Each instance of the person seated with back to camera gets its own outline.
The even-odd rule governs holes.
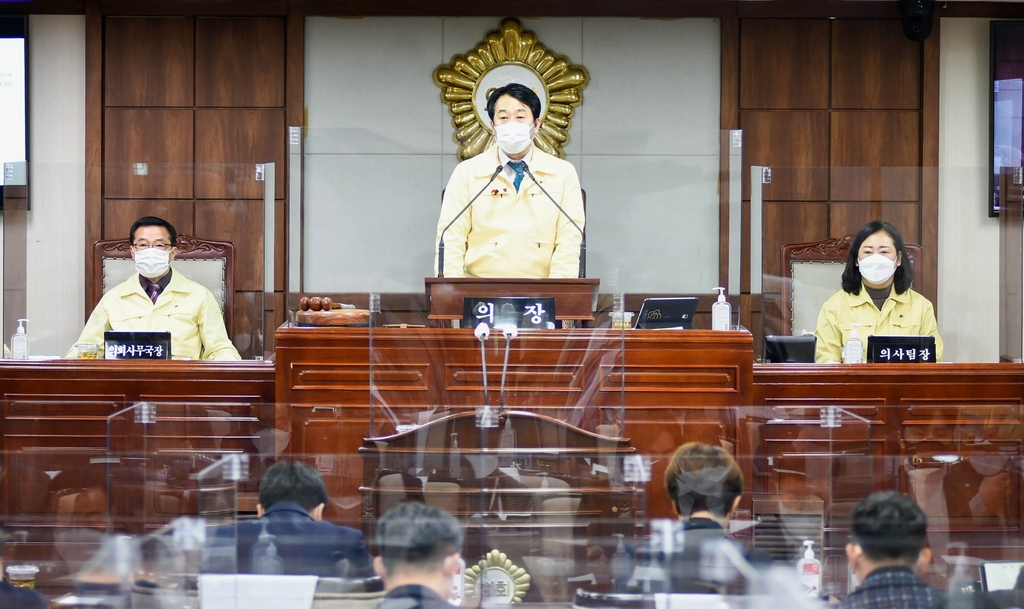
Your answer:
[[[735,459],[721,447],[691,441],[679,447],[672,457],[665,471],[664,480],[666,491],[672,502],[673,510],[682,522],[684,537],[682,552],[673,557],[670,570],[671,576],[670,591],[675,592],[725,592],[739,591],[734,583],[721,579],[710,582],[701,571],[702,553],[715,552],[714,544],[721,541],[734,544],[739,553],[752,565],[758,568],[768,566],[771,556],[761,549],[749,548],[729,539],[726,532],[731,518],[739,506],[743,490],[743,475]]]
[[[336,525],[322,520],[323,511],[329,499],[324,481],[320,474],[305,462],[276,462],[268,469],[260,486],[256,520],[239,521],[236,525],[216,527],[215,538],[222,542],[237,542],[237,573],[308,575],[355,578],[373,576],[372,565],[365,546],[362,533],[352,528]]]
[[[181,273],[170,268],[170,263],[176,256],[177,231],[164,219],[148,216],[135,221],[129,232],[131,251],[137,273],[104,294],[89,318],[77,343],[92,343],[103,347],[105,331],[149,331],[170,332],[172,359],[241,360],[240,355],[228,337],[222,312],[213,294],[204,286],[188,279]],[[72,347],[65,357],[72,358],[77,356],[76,348]]]
[[[930,335],[935,337],[936,348],[935,361],[942,361],[943,343],[939,333],[932,303],[911,288],[913,280],[913,265],[902,237],[895,227],[887,222],[874,220],[860,229],[851,244],[845,270],[842,276],[842,289],[829,298],[820,310],[815,331],[816,341],[815,362],[820,363],[838,363],[842,361],[841,351],[856,324],[858,337],[864,341],[871,335],[896,335],[901,336]]]

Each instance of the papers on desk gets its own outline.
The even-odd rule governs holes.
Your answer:
[[[318,576],[258,575],[225,575],[205,574],[199,576],[199,590],[200,608],[205,609],[237,609],[257,607],[272,607],[276,609],[311,609]]]

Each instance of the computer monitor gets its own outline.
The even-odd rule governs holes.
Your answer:
[[[1022,567],[1024,567],[1024,562],[1018,561],[988,561],[980,563],[979,567],[983,592],[989,592],[997,590],[1009,590],[1014,589],[1020,576]]]
[[[816,337],[812,335],[792,336],[783,336],[767,335],[764,340],[764,353],[763,362],[768,363],[814,363],[815,359]]]
[[[644,300],[637,318],[635,327],[639,329],[692,329],[693,318],[698,305],[698,297],[666,297],[662,298],[648,298]]]

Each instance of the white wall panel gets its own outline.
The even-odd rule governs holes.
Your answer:
[[[940,119],[938,324],[945,343],[945,360],[962,362],[998,362],[999,330],[999,242],[998,219],[988,218],[989,62],[989,19],[943,19],[939,33],[941,38],[939,107]]]

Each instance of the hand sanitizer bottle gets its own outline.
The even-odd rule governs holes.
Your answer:
[[[629,582],[633,576],[635,565],[633,558],[626,552],[624,541],[624,534],[614,534],[614,536],[619,538],[617,548],[615,553],[610,560],[610,568],[613,581],[613,590],[617,592],[625,591]]]
[[[451,433],[452,445],[449,456],[449,474],[453,479],[457,479],[461,478],[461,452],[457,440],[457,433]]]
[[[858,324],[853,324],[850,335],[846,342],[845,351],[845,363],[853,364],[856,363],[863,363],[863,344],[857,333],[856,328]]]
[[[805,549],[803,557],[797,564],[797,574],[804,587],[804,592],[806,596],[819,596],[821,588],[821,562],[814,558],[813,544],[813,540],[805,540],[803,543]]]
[[[22,324],[27,324],[28,319],[18,319],[19,324],[15,334],[11,337],[11,349],[13,359],[20,359],[24,360],[29,359],[29,338],[26,332],[26,327]]]
[[[731,306],[726,299],[724,286],[713,288],[719,292],[717,300],[712,306],[711,310],[712,324],[712,330],[719,331],[729,331],[731,324]]]
[[[511,426],[511,417],[506,417],[505,426],[499,437],[499,467],[511,467],[515,460],[514,452],[516,448],[517,437],[515,431]]]

